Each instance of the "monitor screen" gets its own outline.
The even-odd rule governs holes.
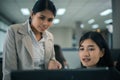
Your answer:
[[[109,68],[93,68],[91,69],[72,69],[56,70],[33,70],[17,71],[12,71],[11,74],[11,80],[108,80],[109,74]]]

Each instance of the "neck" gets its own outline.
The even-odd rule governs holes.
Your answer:
[[[38,32],[34,27],[31,27],[32,30],[35,35],[35,36],[37,40],[37,41],[41,40],[42,36],[42,32]]]

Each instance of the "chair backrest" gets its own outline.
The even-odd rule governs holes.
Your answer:
[[[112,49],[111,52],[112,57],[114,61],[117,61],[120,55],[120,49]]]

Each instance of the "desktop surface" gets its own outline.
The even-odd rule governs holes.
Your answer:
[[[58,70],[31,70],[19,71],[15,71],[11,72],[11,80],[110,80],[108,79],[109,77],[109,69],[107,68],[94,68],[92,69],[74,69]]]

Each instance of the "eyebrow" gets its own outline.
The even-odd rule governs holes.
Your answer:
[[[94,45],[88,45],[88,47],[94,47]],[[82,45],[80,45],[80,47],[85,47]]]
[[[88,45],[88,47],[94,47],[94,45]]]
[[[42,17],[47,17],[45,15],[41,14]],[[50,19],[54,19],[52,16],[51,18],[47,18]]]

